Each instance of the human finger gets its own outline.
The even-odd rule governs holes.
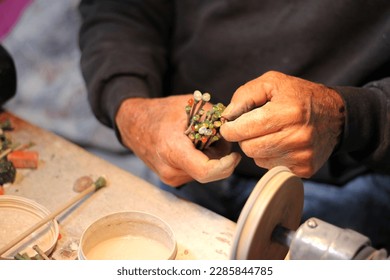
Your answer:
[[[229,177],[233,172],[235,168],[241,160],[241,155],[234,152],[216,159],[210,159],[207,155],[200,151],[195,152],[197,153],[190,153],[182,156],[178,162],[184,172],[185,172],[198,182],[205,183],[222,179]]]
[[[292,153],[297,150],[306,149],[314,149],[314,140],[312,136],[313,132],[312,128],[308,127],[307,129],[298,128],[297,126],[293,126],[288,129],[283,130],[273,133],[262,136],[249,139],[239,142],[240,146],[242,150],[248,157],[255,158],[280,157],[286,154]]]
[[[259,137],[280,131],[305,121],[302,113],[297,106],[292,106],[292,104],[279,103],[271,101],[260,107],[243,114],[234,120],[226,122],[221,126],[220,131],[221,134],[224,139],[231,142],[237,142]]]
[[[233,120],[235,119],[244,113],[248,112],[257,107],[264,105],[270,99],[270,95],[267,93],[271,90],[271,86],[269,84],[265,84],[261,82],[261,77],[257,78],[257,79],[250,81],[243,85],[238,88],[234,93],[230,102],[223,112],[222,117],[228,120]]]
[[[282,157],[258,158],[254,159],[256,165],[262,168],[268,169],[272,169],[273,167],[280,166],[285,166],[289,168],[293,173],[300,177],[305,178],[310,178],[318,169],[314,162],[307,159],[310,157],[310,152],[305,150],[300,151],[296,151],[292,154],[287,154]]]

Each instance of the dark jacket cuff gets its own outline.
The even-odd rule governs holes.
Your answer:
[[[378,128],[377,130],[379,115],[378,108],[380,108],[380,99],[375,97],[375,90],[366,88],[348,87],[333,87],[341,96],[345,105],[345,122],[342,136],[336,152],[358,153],[364,156],[363,154],[368,154],[374,147],[371,146],[377,141],[372,141],[377,138]]]

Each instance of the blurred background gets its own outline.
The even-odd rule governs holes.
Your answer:
[[[5,109],[22,118],[38,126],[63,137],[96,155],[152,183],[157,183],[157,177],[138,158],[133,155],[120,144],[115,136],[114,131],[100,124],[93,115],[88,104],[86,90],[79,66],[80,54],[78,46],[78,32],[80,24],[80,17],[78,11],[79,0],[63,0],[59,1],[45,0],[0,0],[0,37],[1,43],[13,57],[17,71],[17,92],[15,97],[6,103]]]

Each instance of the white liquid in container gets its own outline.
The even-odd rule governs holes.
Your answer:
[[[158,241],[141,236],[126,235],[112,238],[105,240],[92,247],[86,255],[87,259],[92,260],[152,260],[167,259],[170,255],[170,250],[165,246]]]
[[[157,217],[144,212],[128,211],[130,212],[117,212],[100,218],[91,224],[83,233],[80,242],[78,257],[81,260],[162,260],[175,259],[177,251],[176,241],[173,233],[170,227],[164,221]]]

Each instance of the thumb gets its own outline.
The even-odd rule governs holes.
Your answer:
[[[233,95],[230,103],[225,109],[222,115],[222,117],[228,120],[233,120],[241,115],[265,104],[269,99],[270,85],[263,83],[261,77],[256,79],[248,82],[237,89]]]
[[[193,178],[201,183],[206,183],[210,182],[224,179],[228,177],[233,173],[235,168],[239,163],[241,159],[241,155],[236,152],[232,152],[232,153],[223,157],[219,159],[212,159],[207,162],[206,165],[207,174],[201,178]]]

